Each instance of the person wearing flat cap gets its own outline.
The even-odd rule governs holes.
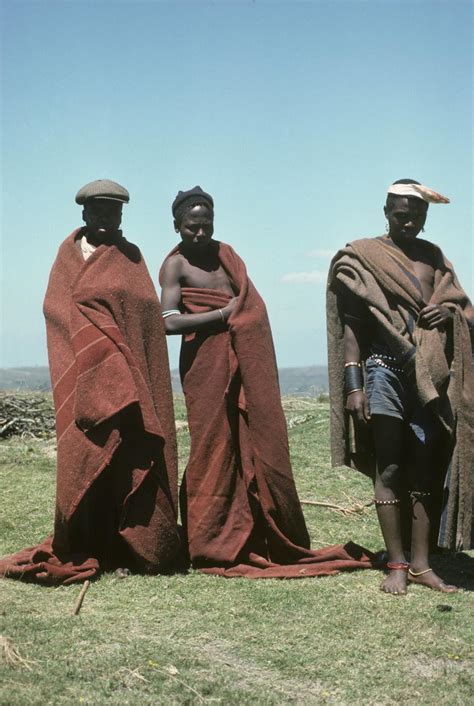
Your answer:
[[[384,209],[387,222],[386,235],[354,241],[338,252],[331,263],[327,295],[329,375],[330,386],[332,465],[351,465],[374,477],[374,503],[387,550],[386,575],[379,588],[390,595],[405,595],[409,584],[419,584],[441,592],[454,592],[457,587],[446,584],[430,565],[429,550],[446,549],[458,551],[472,547],[472,478],[474,418],[474,383],[471,359],[470,333],[474,322],[474,311],[449,262],[437,246],[417,236],[424,230],[429,204],[449,204],[448,198],[412,179],[400,179],[389,186]]]
[[[122,217],[122,205],[129,202],[129,193],[124,187],[117,183],[106,179],[100,179],[87,184],[76,193],[76,203],[83,206],[82,218],[86,225],[80,239],[76,239],[76,243],[81,249],[86,260],[98,245],[110,243],[121,236],[120,226]]]
[[[172,206],[175,230],[181,241],[165,259],[160,272],[164,321],[167,334],[181,335],[180,373],[185,396],[191,441],[191,450],[180,492],[181,517],[192,565],[203,572],[231,577],[264,578],[268,577],[295,578],[324,575],[371,566],[370,559],[363,549],[352,543],[312,550],[290,463],[286,423],[282,408],[272,336],[265,305],[249,277],[244,263],[230,245],[214,239],[214,199],[197,185],[190,190],[178,192]]]
[[[173,567],[179,547],[177,524],[177,464],[175,429],[168,358],[161,308],[155,289],[139,249],[124,238],[120,229],[123,204],[129,202],[128,190],[113,181],[102,179],[87,184],[76,194],[76,202],[82,206],[85,226],[74,231],[61,245],[50,275],[44,306],[50,368],[56,417],[57,449],[57,485],[54,533],[41,544],[0,560],[0,574],[47,584],[79,582],[98,575],[101,570],[116,570],[121,578],[131,571],[150,573],[168,571]]]

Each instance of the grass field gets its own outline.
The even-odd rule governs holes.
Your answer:
[[[472,617],[474,578],[474,554],[466,553],[453,557],[439,557],[435,563],[443,577],[461,584],[465,589],[456,595],[441,595],[415,585],[406,597],[390,597],[379,592],[380,571],[365,571],[318,579],[252,581],[205,576],[195,572],[178,576],[117,578],[106,574],[91,585],[79,616],[71,615],[80,586],[46,588],[7,580],[1,581],[3,651],[1,704],[287,704],[394,704],[403,700],[426,704],[465,704],[473,701]],[[54,502],[54,442],[11,440],[0,444],[1,482],[3,493],[0,554],[6,554],[42,540],[51,531]],[[346,507],[371,500],[371,482],[348,469],[329,469],[328,405],[312,400],[286,398],[285,402],[296,479],[301,498],[330,502]],[[352,539],[375,551],[383,546],[372,507],[348,516],[327,508],[304,505],[314,547]],[[176,401],[181,467],[185,464],[189,445],[182,402]]]

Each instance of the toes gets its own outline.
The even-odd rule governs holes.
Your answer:
[[[453,585],[448,585],[443,583],[442,585],[441,583],[440,590],[441,592],[450,593],[458,592],[459,588]]]
[[[379,587],[381,591],[391,595],[406,595],[407,591],[406,589],[399,589],[393,588],[382,583]]]

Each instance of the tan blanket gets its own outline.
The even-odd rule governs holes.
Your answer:
[[[411,262],[387,237],[356,240],[337,253],[331,264],[327,294],[328,350],[331,407],[331,444],[333,465],[352,465],[365,472],[370,472],[374,463],[373,450],[368,442],[351,431],[351,424],[344,409],[344,341],[340,291],[342,285],[363,302],[380,327],[391,350],[415,385],[420,405],[428,407],[440,422],[452,444],[452,453],[443,475],[445,482],[443,505],[441,509],[439,546],[449,548],[471,547],[472,537],[473,466],[474,432],[474,400],[472,358],[469,329],[464,312],[471,303],[457,280],[452,265],[444,257],[440,249],[426,241],[420,239],[435,267],[434,291],[430,302],[425,302]],[[419,313],[429,303],[444,305],[454,313],[452,332],[424,329],[417,325]]]

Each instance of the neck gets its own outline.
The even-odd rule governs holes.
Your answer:
[[[417,239],[416,241],[416,236],[408,238],[395,233],[389,232],[388,236],[396,246],[403,250],[409,250],[416,245]]]
[[[98,247],[101,245],[110,245],[116,243],[121,239],[122,233],[120,230],[103,232],[100,233],[90,232],[86,229],[85,234],[87,241],[94,246]]]
[[[182,243],[179,246],[180,251],[190,264],[206,269],[213,266],[218,263],[218,251],[215,242],[211,241],[206,249],[194,248]]]

